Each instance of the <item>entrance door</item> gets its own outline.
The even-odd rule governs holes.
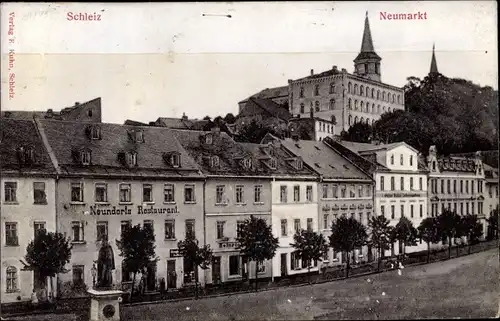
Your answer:
[[[147,281],[146,279],[147,289],[149,291],[154,291],[156,288],[156,272],[157,268],[156,266],[156,262],[152,262],[148,265],[147,270]]]
[[[177,278],[175,266],[175,260],[168,260],[167,263],[167,288],[170,289],[176,288],[176,282]]]
[[[215,284],[220,284],[221,282],[221,257],[219,256],[215,256],[214,258],[213,256],[212,269],[212,283]]]
[[[281,256],[281,276],[287,276],[287,253],[282,253]]]

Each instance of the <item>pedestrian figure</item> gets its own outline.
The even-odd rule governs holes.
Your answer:
[[[165,292],[166,286],[165,278],[162,278],[160,282],[160,293],[161,299],[164,299]]]
[[[31,295],[31,303],[34,309],[35,308],[36,308],[38,304],[38,299],[37,294],[35,289],[33,289],[33,291]]]

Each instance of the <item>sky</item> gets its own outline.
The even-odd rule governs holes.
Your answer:
[[[179,117],[184,113],[190,118],[238,113],[238,102],[263,89],[287,85],[287,81],[309,75],[311,69],[318,73],[336,66],[353,72],[353,60],[360,50],[365,14],[367,10],[375,49],[381,57],[382,82],[402,87],[409,76],[424,77],[429,71],[432,47],[435,42],[438,70],[446,76],[462,78],[498,89],[497,10],[495,1],[343,2],[259,2],[105,4],[93,3],[2,3],[1,10],[2,79],[1,110],[57,110],[101,96],[104,122],[123,123],[127,118],[148,123],[160,117]],[[380,13],[419,13],[426,13],[427,20],[384,20]],[[67,19],[80,13],[100,17],[100,21],[76,21]],[[9,76],[15,73],[14,94],[9,98]],[[9,50],[13,50],[14,65],[9,69]],[[10,27],[14,34],[9,36],[9,18],[13,14]]]

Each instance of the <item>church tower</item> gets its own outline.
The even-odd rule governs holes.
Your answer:
[[[381,75],[380,64],[381,58],[377,54],[374,49],[368,18],[368,12],[366,12],[365,20],[364,29],[360,53],[357,56],[354,61],[354,65],[355,69],[354,74],[376,81],[381,82]]]
[[[430,70],[430,75],[436,74],[440,73],[438,71],[436,59],[435,54],[435,47],[433,43],[432,56]]]

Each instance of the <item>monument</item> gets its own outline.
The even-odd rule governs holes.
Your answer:
[[[90,321],[120,321],[119,299],[123,292],[118,290],[113,289],[113,281],[112,272],[115,268],[113,248],[105,239],[103,242],[98,254],[97,267],[97,281],[88,292],[91,296],[90,313]]]

